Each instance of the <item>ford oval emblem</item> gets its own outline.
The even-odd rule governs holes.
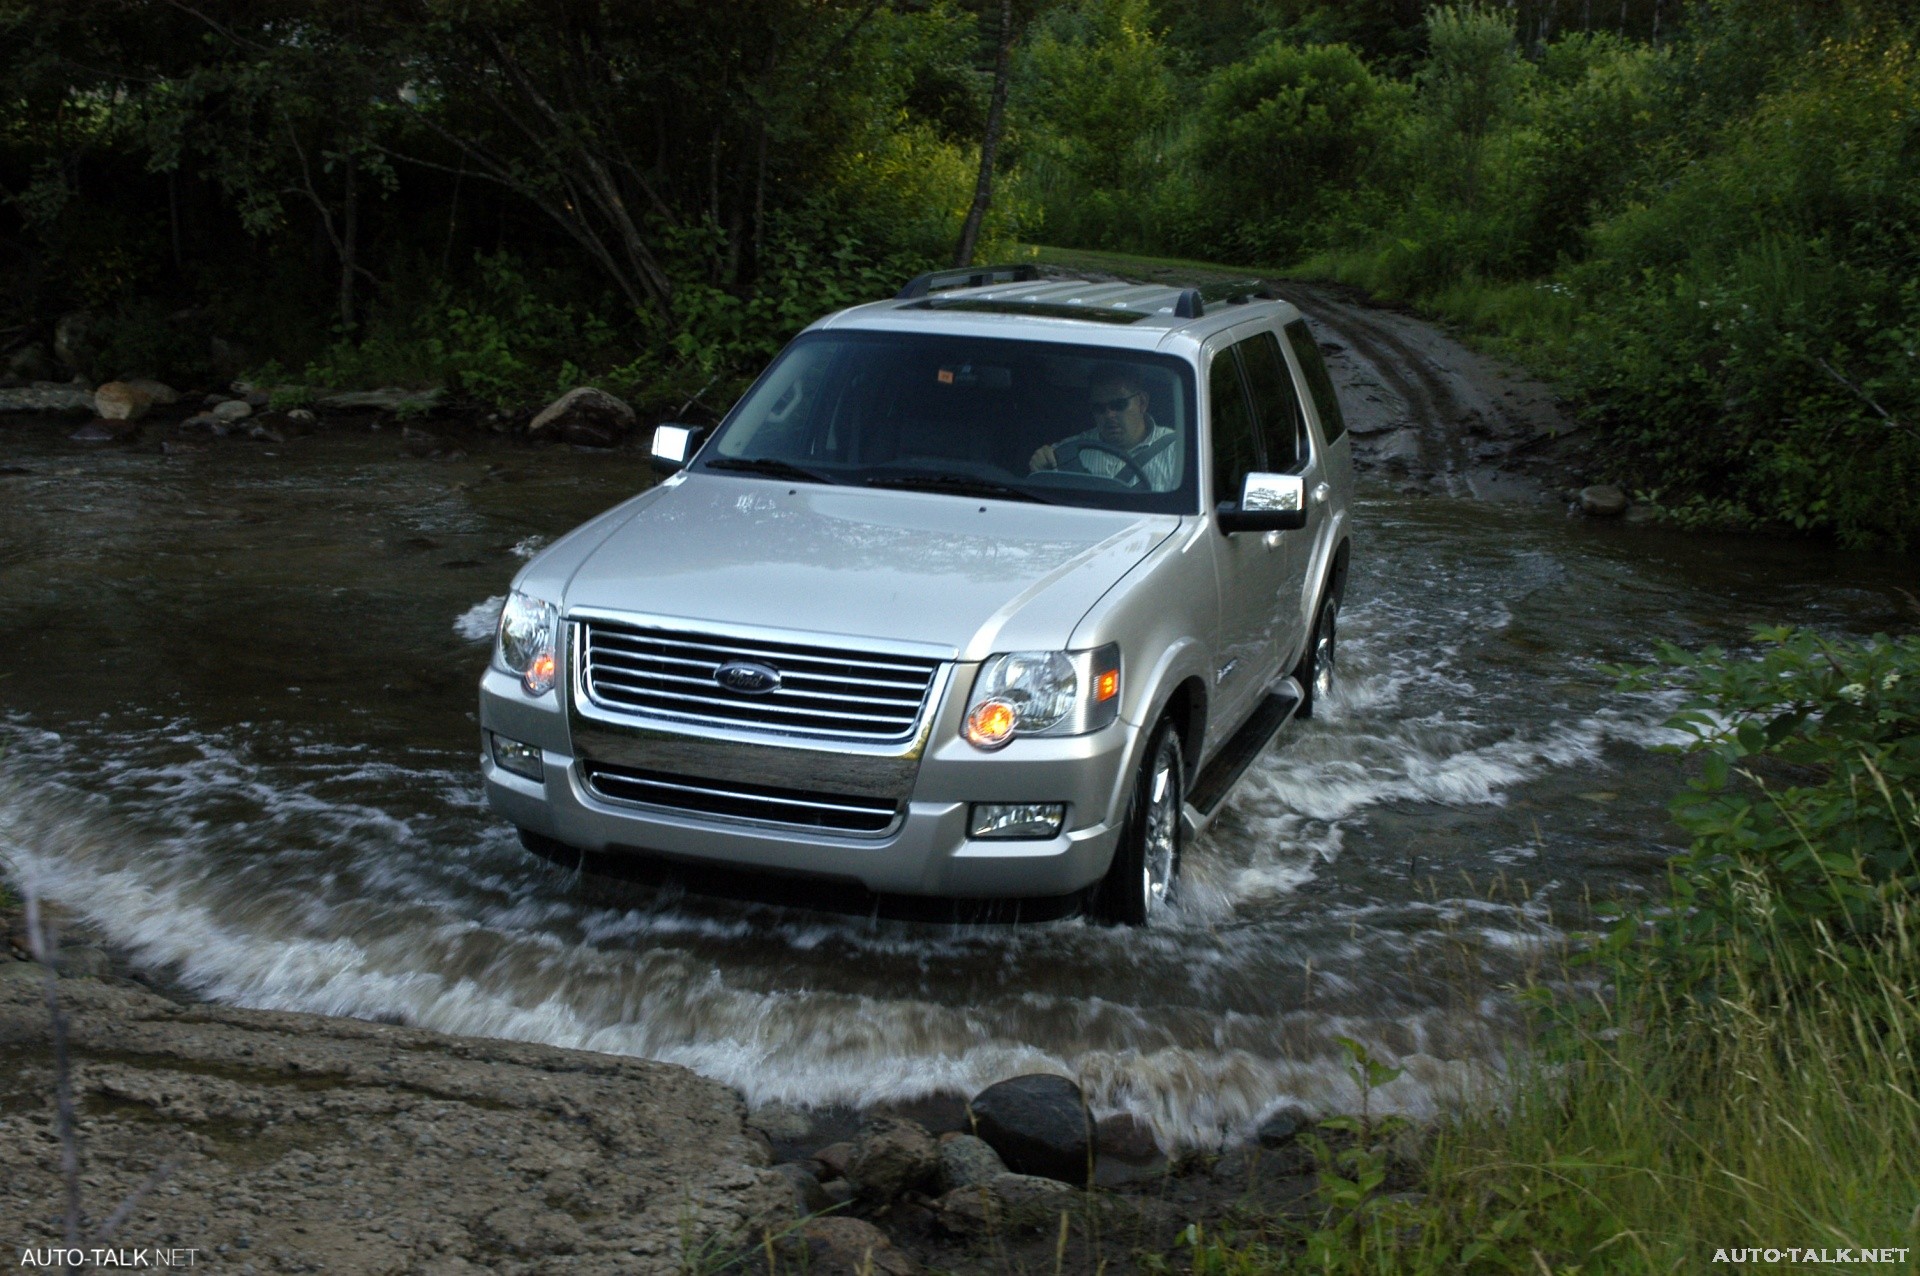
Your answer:
[[[730,661],[718,668],[713,675],[714,679],[721,687],[740,694],[763,695],[778,689],[781,684],[781,675],[776,669],[761,663],[742,661]]]

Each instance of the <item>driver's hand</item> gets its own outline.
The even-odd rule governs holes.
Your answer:
[[[1030,459],[1030,471],[1049,470],[1056,468],[1058,463],[1054,447],[1050,444],[1044,444],[1035,451]]]

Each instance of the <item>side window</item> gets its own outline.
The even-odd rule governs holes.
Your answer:
[[[1237,502],[1241,496],[1246,475],[1258,468],[1254,422],[1239,372],[1239,360],[1234,350],[1229,348],[1214,355],[1209,373],[1209,388],[1214,498],[1216,503]]]
[[[1304,417],[1291,375],[1276,337],[1271,332],[1258,334],[1239,343],[1237,347],[1245,367],[1265,451],[1264,469],[1273,472],[1292,472],[1299,468],[1307,456]]]
[[[1332,381],[1320,351],[1310,334],[1304,320],[1297,320],[1285,326],[1287,337],[1305,375],[1309,391],[1314,401],[1328,444],[1341,437],[1346,429]]]

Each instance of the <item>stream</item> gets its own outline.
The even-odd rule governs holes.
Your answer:
[[[1569,517],[1556,505],[1459,501],[1362,481],[1336,697],[1268,750],[1185,861],[1184,896],[1167,922],[1133,933],[1078,920],[938,923],[693,893],[658,882],[584,879],[532,857],[483,803],[473,691],[508,578],[537,547],[648,481],[641,452],[538,451],[481,435],[451,459],[402,456],[395,431],[337,424],[280,445],[214,438],[203,453],[89,449],[68,439],[71,422],[0,419],[0,852],[9,882],[72,908],[154,975],[211,1001],[375,1019],[675,1061],[736,1087],[752,1102],[859,1105],[978,1088],[1024,1071],[1058,1071],[1081,1079],[1096,1113],[1133,1112],[1171,1146],[1218,1146],[1286,1102],[1332,1111],[1358,1102],[1342,1037],[1403,1069],[1371,1102],[1418,1116],[1465,1099],[1497,1074],[1522,1025],[1512,990],[1530,981],[1564,982],[1567,938],[1591,926],[1594,903],[1657,891],[1676,833],[1663,814],[1681,771],[1657,746],[1670,701],[1618,693],[1606,665],[1647,660],[1656,641],[1742,646],[1755,623],[1797,622],[1844,635],[1900,628],[1912,564],[1773,540],[1706,537]]]

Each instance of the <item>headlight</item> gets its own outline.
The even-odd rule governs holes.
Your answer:
[[[522,686],[529,695],[543,695],[553,687],[555,678],[558,611],[554,605],[515,590],[511,593],[502,611],[498,633],[497,655],[502,668],[521,677]]]
[[[1119,705],[1119,651],[1117,643],[1086,651],[1031,651],[996,654],[984,662],[976,678],[962,733],[969,742],[985,751],[1002,747],[1017,735],[1075,736],[1103,728],[1115,721]]]

